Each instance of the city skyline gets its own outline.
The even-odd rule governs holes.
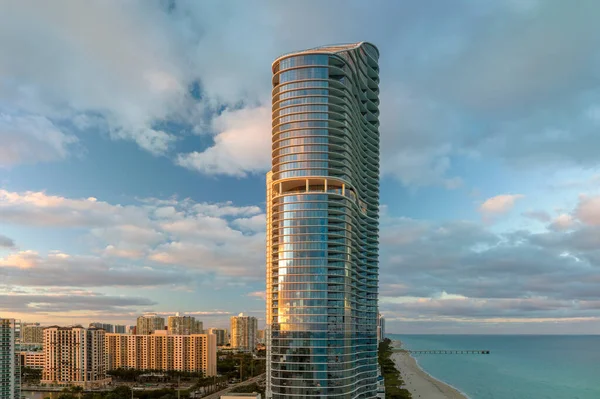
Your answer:
[[[258,318],[259,329],[265,324],[265,173],[269,170],[271,145],[271,63],[278,55],[327,44],[370,41],[381,51],[380,311],[385,318],[387,333],[545,333],[590,334],[599,332],[597,275],[600,228],[600,158],[596,150],[600,113],[597,22],[600,3],[584,0],[576,8],[560,1],[444,2],[408,0],[373,4],[358,1],[254,2],[101,2],[86,4],[59,0],[51,5],[17,2],[0,15],[0,44],[13,56],[0,59],[0,270],[0,316],[44,325],[133,324],[141,313],[171,314],[178,311],[203,321],[205,327],[228,327],[230,317],[241,312]]]

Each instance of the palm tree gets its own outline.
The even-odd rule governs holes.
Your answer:
[[[71,393],[76,394],[79,399],[81,399],[82,393],[84,392],[84,388],[81,386],[72,386],[70,389]]]

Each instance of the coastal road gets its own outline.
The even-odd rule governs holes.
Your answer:
[[[204,397],[200,399],[218,399],[223,395],[230,392],[233,388],[243,385],[250,384],[256,382],[257,382],[262,379],[266,378],[266,373],[262,374],[245,381],[241,382],[222,390]]]

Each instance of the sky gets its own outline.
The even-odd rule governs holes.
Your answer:
[[[230,316],[244,311],[264,324],[265,232],[265,174],[270,164],[271,62],[283,53],[329,44],[370,41],[380,49],[381,214],[380,219],[380,309],[392,333],[464,333],[597,334],[600,330],[600,74],[600,3],[594,0],[519,0],[285,1],[65,1],[8,1],[0,14],[0,194],[0,316],[51,324],[70,324],[97,321],[131,324],[142,312],[193,314],[208,327],[228,327]]]

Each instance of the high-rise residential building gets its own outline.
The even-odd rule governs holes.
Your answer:
[[[21,399],[21,377],[19,347],[21,327],[20,321],[15,319],[8,319],[0,318],[0,399]]]
[[[94,322],[95,323],[90,323],[89,326],[91,328],[97,328],[105,330],[106,333],[114,333],[114,325],[106,323]]]
[[[228,342],[227,335],[227,331],[226,329],[218,328],[209,328],[207,331],[208,334],[213,334],[216,336],[216,340],[217,346],[223,346],[227,344]]]
[[[203,372],[205,376],[213,376],[217,375],[216,366],[216,354],[217,348],[215,335],[210,334],[170,335],[164,333],[148,335],[113,334],[106,334],[106,342],[107,364],[108,369],[125,368],[145,370],[172,370],[194,372]]]
[[[123,334],[127,333],[126,332],[126,326],[124,325],[114,325],[114,333]]]
[[[243,351],[254,351],[256,346],[257,318],[250,316],[245,316],[242,312],[237,316],[233,316],[230,318],[231,330],[231,348]]]
[[[21,330],[21,342],[29,344],[43,344],[43,331],[44,327],[39,324],[41,323],[23,323]]]
[[[257,343],[264,344],[265,344],[265,330],[263,329],[261,330],[257,330],[256,338],[257,342]]]
[[[146,314],[137,318],[136,335],[147,335],[152,333],[157,330],[165,330],[165,319],[155,314]]]
[[[378,242],[379,176],[378,50],[373,44],[362,43],[326,46],[283,55],[272,63],[272,168],[267,177],[267,397],[276,399],[309,397],[330,398],[375,398],[377,385]]]
[[[384,316],[379,313],[378,315],[377,328],[377,332],[378,342],[382,342],[385,337],[385,320]]]
[[[203,334],[203,325],[202,321],[197,321],[194,317],[190,316],[182,316],[178,313],[175,314],[177,315],[168,317],[168,334],[175,335]]]
[[[45,365],[42,375],[41,383],[46,384],[69,385],[77,385],[86,388],[92,388],[104,386],[110,381],[106,374],[105,339],[105,330],[92,327],[87,329],[80,326],[68,327],[51,326],[44,329],[44,347]]]

